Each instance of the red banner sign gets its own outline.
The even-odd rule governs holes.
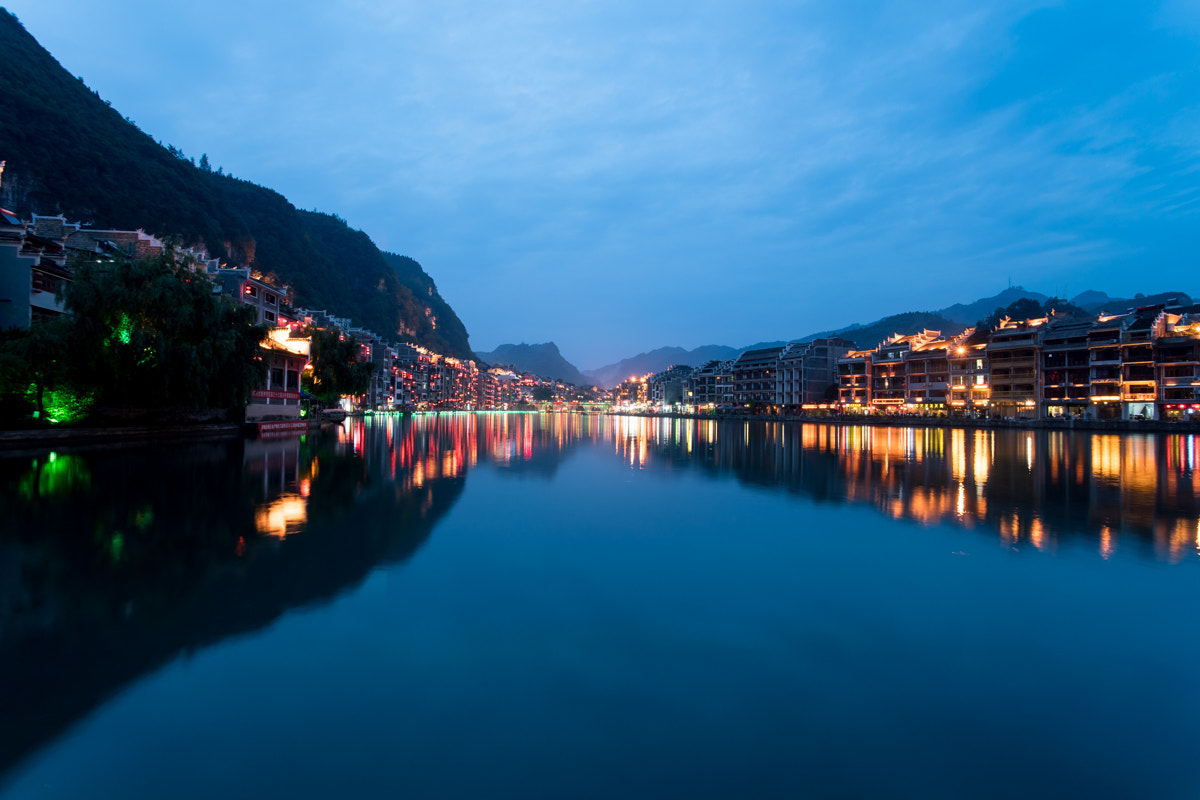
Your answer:
[[[257,424],[257,431],[260,439],[281,437],[296,436],[307,433],[309,426],[307,421],[270,421]]]
[[[274,399],[297,400],[301,399],[301,393],[292,391],[270,390],[252,390],[252,398],[257,399]]]

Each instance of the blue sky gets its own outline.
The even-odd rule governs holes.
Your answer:
[[[744,344],[787,338],[908,310],[934,309],[995,293],[1011,283],[1067,297],[1093,287],[1114,294],[1179,290],[1200,295],[1200,3],[1164,2],[678,2],[408,2],[212,0],[205,4],[9,0],[6,5],[56,58],[153,137],[286,195],[297,207],[336,212],[384,248],[419,260],[467,325],[474,348],[554,340],[570,361],[586,369],[662,345]]]

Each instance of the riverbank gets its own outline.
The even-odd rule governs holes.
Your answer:
[[[839,415],[823,416],[748,414],[634,413],[610,411],[611,415],[631,417],[736,421],[792,422],[805,424],[860,425],[892,427],[964,428],[973,429],[1015,429],[1125,433],[1157,433],[1200,434],[1200,421],[1186,422],[1147,420],[1029,419],[993,419],[943,418],[920,416],[898,416]]]

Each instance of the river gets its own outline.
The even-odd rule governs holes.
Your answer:
[[[942,429],[529,414],[445,414],[349,419],[335,430],[296,439],[28,453],[0,460],[0,795],[8,797],[823,797],[1193,797],[1200,794],[1200,641],[1192,615],[1200,600],[1200,436]]]

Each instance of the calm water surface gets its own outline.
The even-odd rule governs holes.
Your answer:
[[[1200,441],[1196,437],[905,429],[560,416],[481,414],[348,421],[335,433],[298,440],[21,455],[0,459],[0,796],[16,798],[407,797],[1200,797],[1200,502]]]

